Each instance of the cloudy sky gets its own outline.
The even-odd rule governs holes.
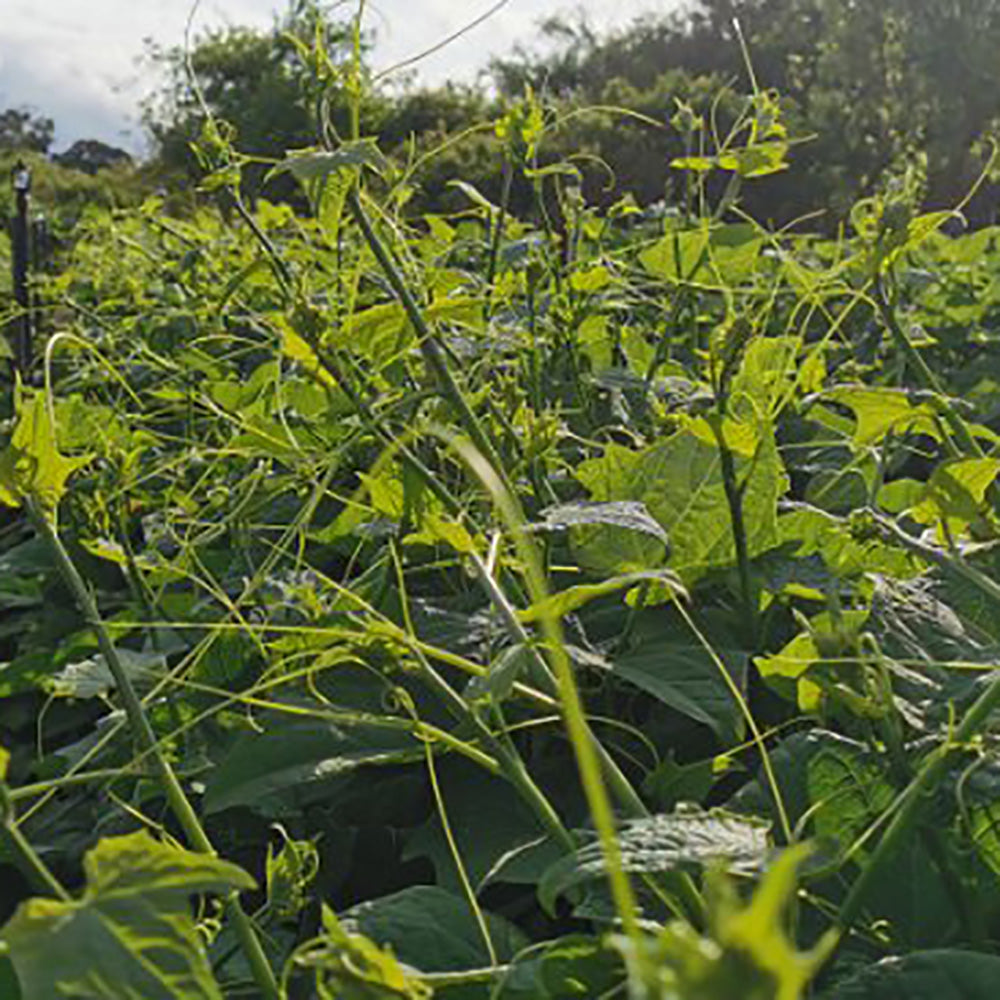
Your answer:
[[[96,138],[137,151],[142,148],[142,136],[136,115],[137,103],[151,87],[150,70],[137,61],[148,37],[165,46],[180,44],[195,0],[0,0],[0,108],[27,106],[56,120],[56,148],[63,148],[78,138]],[[515,42],[531,43],[539,18],[582,8],[595,26],[620,25],[649,10],[673,6],[672,0],[509,0],[506,6],[482,25],[420,65],[420,78],[436,83],[450,76],[470,78],[491,54],[503,53]],[[489,10],[497,0],[369,0],[367,22],[376,32],[375,64],[383,68],[424,50]],[[194,30],[223,25],[270,25],[275,9],[284,9],[285,0],[201,0],[194,14]]]

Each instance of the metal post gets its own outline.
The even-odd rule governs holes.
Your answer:
[[[30,247],[31,255],[30,269],[33,274],[40,275],[47,270],[47,266],[51,253],[51,236],[47,218],[39,211],[31,221]],[[31,300],[31,324],[32,344],[45,341],[43,321],[45,315],[44,306],[38,287],[30,288]]]
[[[12,172],[12,182],[15,195],[15,212],[11,230],[12,252],[12,273],[14,297],[21,314],[13,321],[13,349],[15,370],[24,378],[28,376],[32,359],[32,320],[29,282],[30,244],[29,208],[31,181],[30,169],[20,159],[14,166]]]

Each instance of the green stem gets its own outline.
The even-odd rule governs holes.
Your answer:
[[[531,651],[541,677],[548,689],[545,693],[550,693],[557,698],[561,698],[558,682],[545,659],[537,648],[502,590],[478,556],[473,553],[472,562],[480,579],[488,593],[495,609],[499,614],[509,635],[514,642]],[[613,758],[587,725],[587,735],[599,760],[603,776],[617,801],[627,815],[633,818],[649,816],[645,805]]]
[[[748,632],[747,637],[751,649],[756,649],[758,641],[758,626],[757,603],[751,580],[749,550],[743,510],[743,492],[737,481],[734,458],[731,451],[726,444],[720,427],[715,431],[719,449],[724,490],[729,509],[742,597],[745,621]]]
[[[50,518],[34,496],[25,499],[25,507],[30,519],[49,550],[86,623],[92,630],[119,692],[132,736],[139,750],[149,759],[151,767],[173,813],[192,848],[201,853],[212,855],[216,853],[194,809],[160,746],[137,693],[102,620],[95,599],[69,555]],[[277,983],[253,924],[242,908],[237,892],[226,896],[226,908],[262,996],[268,1000],[280,1000]]]
[[[390,252],[375,231],[356,189],[352,188],[347,195],[347,206],[418,336],[420,348],[425,363],[438,385],[440,393],[454,410],[466,433],[508,491],[513,492],[496,450],[470,406],[447,361],[445,352],[438,338],[431,329]]]
[[[488,320],[492,312],[494,292],[494,284],[498,267],[499,258],[512,184],[513,173],[509,158],[505,156],[502,170],[503,174],[501,200],[492,231],[486,280],[486,295],[485,314]]]
[[[25,876],[36,892],[44,893],[64,902],[70,902],[71,896],[48,867],[19,829],[13,815],[12,804],[9,800],[4,806],[6,820],[2,828],[4,836],[20,870]],[[9,798],[9,792],[5,787],[2,791],[5,798]]]
[[[876,511],[869,511],[882,532],[919,557],[961,577],[989,598],[996,604],[1000,606],[1000,585],[960,557],[952,552],[929,545],[905,532],[891,520]]]
[[[542,617],[542,629],[561,705],[564,722],[576,760],[578,772],[601,848],[611,894],[625,934],[639,947],[641,934],[636,897],[624,865],[618,837],[614,812],[605,785],[598,742],[590,729],[569,657],[566,651],[559,619],[551,614]],[[541,603],[548,594],[545,579],[533,540],[524,527],[524,518],[514,495],[506,490],[491,472],[484,456],[457,440],[452,444],[491,494],[501,518],[514,540],[516,551],[524,566],[532,602]]]
[[[924,389],[934,394],[936,407],[966,454],[978,457],[983,457],[983,450],[970,432],[967,424],[955,410],[930,367],[899,324],[885,291],[881,275],[877,275],[873,282],[875,299],[880,316],[898,348],[917,376]]]
[[[843,931],[850,930],[858,918],[866,902],[877,875],[903,843],[920,820],[922,812],[932,795],[944,779],[953,756],[977,736],[992,714],[1000,705],[1000,678],[996,678],[971,707],[949,743],[930,754],[904,794],[898,809],[872,854],[870,859],[853,885],[840,909],[838,918]]]

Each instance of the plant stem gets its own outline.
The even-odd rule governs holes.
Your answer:
[[[440,393],[454,410],[467,434],[509,492],[514,493],[497,452],[467,400],[452,372],[440,341],[431,329],[394,259],[376,232],[361,202],[357,189],[353,187],[347,194],[347,206],[418,336],[420,348],[425,363],[438,385]]]
[[[858,918],[866,902],[876,876],[880,870],[902,844],[919,820],[926,803],[944,778],[953,756],[979,733],[995,709],[1000,708],[1000,676],[998,676],[972,706],[949,742],[930,754],[904,794],[899,808],[872,854],[871,858],[853,885],[840,909],[838,920],[844,932],[850,930]]]
[[[34,496],[25,498],[25,507],[30,519],[49,550],[86,623],[93,632],[120,694],[132,736],[139,750],[149,758],[152,769],[174,815],[193,849],[200,853],[215,855],[215,851],[194,809],[160,746],[137,693],[102,620],[94,597],[74,564],[50,518]],[[226,908],[262,996],[268,1000],[280,1000],[277,983],[253,924],[241,906],[238,893],[232,892],[226,898]]]
[[[738,482],[732,453],[724,439],[721,427],[723,416],[715,430],[719,451],[724,490],[729,509],[746,626],[748,631],[747,638],[750,648],[756,649],[758,641],[758,627],[757,604],[751,580],[748,542],[743,511],[743,491]]]
[[[983,457],[983,450],[970,432],[967,424],[948,401],[947,397],[933,372],[900,325],[886,294],[881,275],[877,275],[873,280],[874,295],[880,316],[901,353],[915,372],[924,389],[934,394],[936,406],[966,454],[977,457]]]
[[[4,811],[8,814],[2,830],[19,868],[36,891],[50,895],[63,902],[71,901],[71,896],[44,862],[18,827],[12,814],[11,803],[7,802]],[[3,789],[5,796],[9,794],[8,789]]]

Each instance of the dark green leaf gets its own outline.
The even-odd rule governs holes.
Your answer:
[[[705,811],[693,808],[667,815],[659,815],[630,821],[621,827],[619,838],[623,866],[627,872],[648,874],[672,872],[678,869],[699,869],[718,861],[724,861],[728,870],[745,874],[758,872],[769,852],[768,824],[719,810]],[[551,912],[558,897],[573,887],[607,876],[600,842],[592,839],[575,853],[559,860],[546,871],[539,886],[539,895],[543,906]]]
[[[82,898],[69,902],[38,898],[22,904],[0,934],[8,948],[26,998],[52,1000],[86,997],[103,1000],[140,997],[144,1000],[221,1000],[222,995],[212,975],[190,906],[190,895],[254,887],[253,879],[239,868],[217,858],[167,846],[142,833],[104,840],[85,857],[86,887]]]

